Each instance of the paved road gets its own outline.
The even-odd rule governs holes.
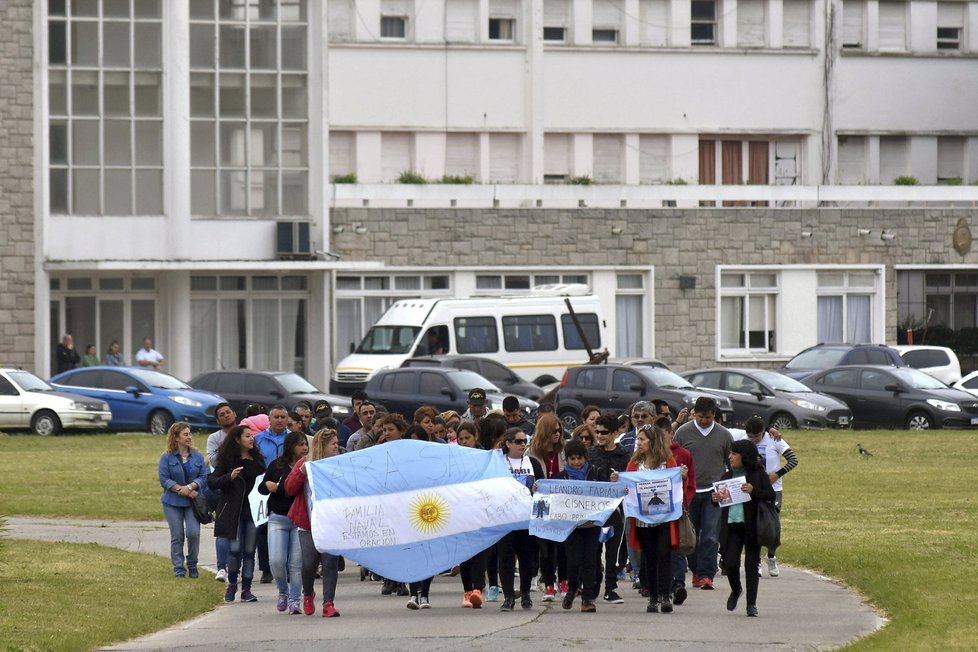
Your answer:
[[[820,575],[784,566],[780,578],[762,578],[758,603],[760,618],[746,618],[742,608],[732,613],[725,611],[726,590],[691,590],[687,602],[670,615],[644,613],[645,602],[631,589],[621,591],[626,604],[610,605],[599,602],[596,615],[561,610],[558,602],[548,607],[539,602],[540,593],[533,593],[534,609],[502,613],[491,602],[482,610],[461,610],[461,584],[458,578],[439,577],[434,581],[431,594],[432,610],[410,611],[404,607],[405,598],[380,596],[380,584],[359,581],[358,567],[351,563],[340,577],[336,603],[343,617],[335,619],[287,615],[276,612],[274,585],[255,585],[259,603],[222,605],[199,618],[136,640],[118,644],[110,650],[290,650],[323,649],[324,640],[348,650],[467,650],[482,646],[539,651],[574,649],[631,650],[641,648],[730,652],[741,650],[804,650],[833,648],[877,630],[885,622],[852,593]],[[6,520],[7,537],[94,543],[168,556],[169,540],[165,523],[78,521],[11,517]],[[202,536],[201,567],[214,570],[213,528],[206,526]],[[211,574],[203,573],[201,581],[213,581]],[[718,577],[718,588],[726,583]]]

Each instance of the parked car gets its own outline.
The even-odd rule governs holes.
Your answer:
[[[732,419],[733,423],[742,423],[752,416],[760,416],[769,425],[781,430],[799,427],[816,429],[833,428],[848,428],[851,423],[851,411],[846,404],[831,396],[815,392],[805,385],[776,371],[751,368],[714,368],[693,371],[682,374],[691,384],[728,397],[732,403],[734,414]]]
[[[961,372],[960,363],[954,351],[947,347],[924,345],[898,345],[891,347],[897,350],[908,366],[921,370],[950,385],[955,383],[961,379]]]
[[[845,402],[852,410],[854,428],[898,428],[917,429],[944,428],[978,428],[978,399],[967,392],[953,388],[925,373],[909,367],[873,366],[845,366],[822,371],[807,378],[805,384],[817,391],[829,394]]]
[[[957,382],[953,383],[952,387],[965,391],[977,397],[978,397],[978,371],[974,371],[966,375]]]
[[[440,411],[454,410],[462,414],[467,410],[468,391],[479,387],[487,393],[488,409],[501,409],[505,395],[486,378],[474,372],[445,367],[410,367],[379,372],[369,380],[365,389],[373,402],[384,405],[389,411],[401,413],[410,420],[416,409],[424,405],[433,405]],[[519,396],[520,408],[529,416],[534,414],[538,406],[536,402]]]
[[[504,393],[528,398],[537,402],[545,393],[540,386],[525,380],[507,366],[485,357],[470,355],[440,355],[409,358],[402,363],[401,368],[416,367],[447,367],[471,371],[480,374],[490,381]]]
[[[217,429],[215,409],[224,398],[209,392],[194,389],[175,377],[152,369],[96,366],[70,370],[54,376],[50,381],[55,387],[107,402],[113,415],[107,427],[113,430],[145,430],[158,435],[165,434],[174,421],[186,421],[192,428]]]
[[[92,399],[79,395],[59,391],[30,372],[17,369],[0,369],[0,430],[28,430],[39,435],[57,435],[64,429],[103,429],[107,427],[112,417],[108,404],[104,401]]]
[[[253,403],[262,405],[268,408],[276,404],[280,404],[291,410],[301,401],[308,401],[313,407],[317,401],[324,400],[328,402],[333,410],[334,417],[340,421],[346,419],[352,413],[352,403],[350,398],[322,392],[314,385],[301,376],[292,372],[280,371],[218,370],[201,373],[190,380],[189,385],[194,388],[208,391],[223,397],[240,417],[244,416],[246,406]]]
[[[725,421],[733,417],[733,408],[729,398],[695,387],[682,377],[667,369],[637,365],[600,364],[571,367],[565,373],[556,394],[555,408],[565,427],[571,429],[578,426],[582,409],[588,405],[595,405],[603,411],[615,415],[623,413],[636,401],[659,399],[666,401],[675,416],[683,406],[690,406],[700,395],[715,398]]]
[[[886,345],[870,344],[828,344],[822,343],[806,349],[795,356],[780,369],[781,373],[800,381],[817,371],[838,366],[853,365],[891,365],[900,367],[908,365],[895,349]]]
[[[664,362],[655,358],[609,358],[607,362],[610,364],[617,364],[629,366],[643,366],[663,368],[671,370],[669,366]]]

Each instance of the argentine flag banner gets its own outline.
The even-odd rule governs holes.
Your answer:
[[[404,582],[416,581],[431,577],[491,546],[510,531],[526,528],[531,502],[529,488],[514,479],[499,452],[411,440],[400,440],[313,462],[308,466],[311,493],[310,512],[313,538],[317,549],[351,559],[388,579]]]
[[[629,490],[623,502],[625,515],[650,524],[657,524],[676,520],[681,517],[683,510],[683,482],[680,467],[673,467],[664,469],[618,473],[618,483],[624,483]]]
[[[538,480],[530,519],[529,534],[546,539],[559,542],[565,541],[575,528],[589,522],[599,526],[604,524],[623,500],[625,486],[619,483],[565,480]]]

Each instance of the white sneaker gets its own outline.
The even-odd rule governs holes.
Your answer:
[[[227,582],[227,573],[226,569],[222,568],[217,571],[215,579],[218,581]]]
[[[767,559],[768,571],[770,577],[775,577],[779,576],[779,570],[776,557],[768,557]]]

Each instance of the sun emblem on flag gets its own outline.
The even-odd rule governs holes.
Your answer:
[[[449,522],[450,510],[448,503],[440,496],[433,492],[421,492],[411,500],[408,510],[408,519],[413,527],[424,534],[431,534],[443,528]]]

